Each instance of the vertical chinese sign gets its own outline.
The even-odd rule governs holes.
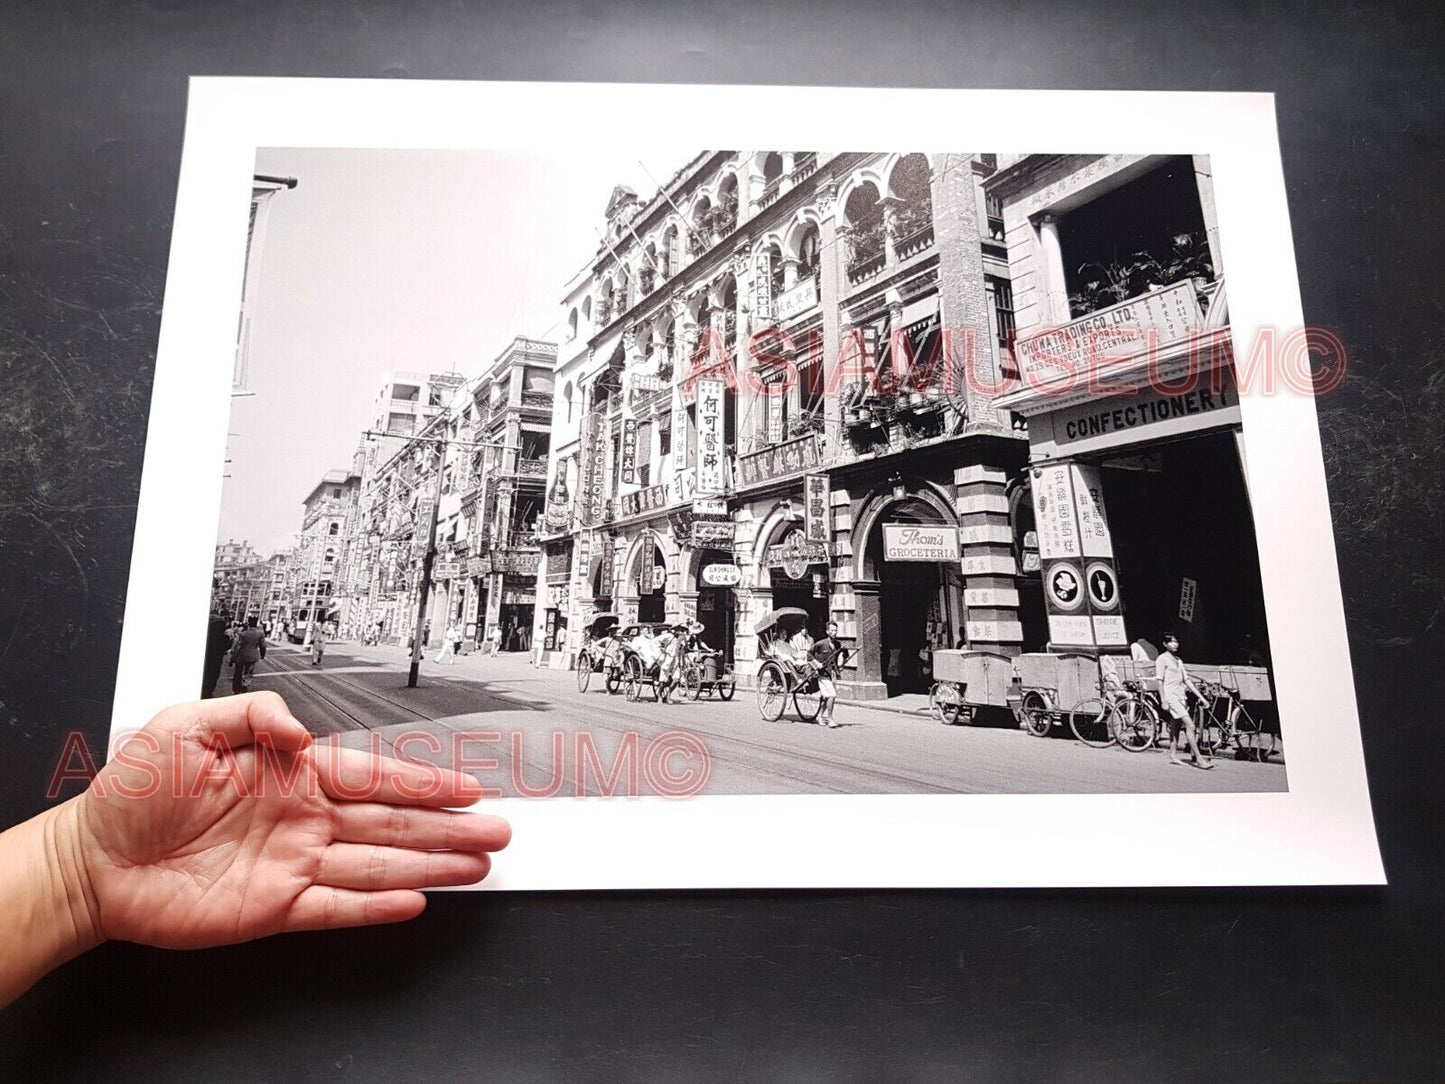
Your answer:
[[[826,476],[810,474],[804,477],[804,528],[806,541],[826,544],[829,540],[830,530],[828,501],[829,497],[828,480]]]
[[[1114,565],[1112,543],[1106,519],[1098,470],[1091,465],[1056,464],[1033,469],[1034,505],[1050,641],[1054,646],[1121,647],[1127,644]]]
[[[697,416],[698,444],[695,493],[704,496],[715,495],[722,492],[724,484],[723,416],[726,383],[717,379],[702,379],[697,381]]]
[[[622,423],[622,439],[620,457],[621,481],[627,484],[634,484],[637,479],[636,465],[638,424],[634,416],[626,416]]]
[[[603,418],[599,413],[589,413],[582,418],[580,456],[579,460],[580,474],[578,501],[579,520],[584,527],[593,527],[602,520],[601,505],[605,497],[602,484],[603,467],[601,438]]]

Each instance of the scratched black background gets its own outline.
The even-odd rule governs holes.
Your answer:
[[[67,727],[103,743],[113,682],[189,74],[668,81],[1275,91],[1306,319],[1336,329],[1351,351],[1352,379],[1321,411],[1367,759],[1390,885],[1386,890],[627,894],[435,898],[424,921],[400,929],[308,936],[185,955],[110,945],[62,969],[0,1018],[0,1076],[303,1079],[443,1078],[576,1079],[1425,1079],[1445,1075],[1442,855],[1442,548],[1445,544],[1445,377],[1440,376],[1441,25],[1428,4],[1002,3],[570,3],[115,2],[6,4],[0,12],[0,811],[6,824],[35,812]]]

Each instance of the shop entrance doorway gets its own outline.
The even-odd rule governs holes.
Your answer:
[[[1269,648],[1253,518],[1235,432],[1223,431],[1156,446],[1134,459],[1102,459],[1101,476],[1107,516],[1114,541],[1128,639],[1144,638],[1157,645],[1166,631],[1179,635],[1183,657],[1201,662],[1269,664]]]

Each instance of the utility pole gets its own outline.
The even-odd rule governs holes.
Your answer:
[[[423,637],[431,577],[436,553],[436,538],[439,519],[439,509],[446,455],[446,442],[438,444],[435,484],[427,526],[427,541],[418,593],[418,604],[407,688],[417,688],[420,663],[424,652]]]

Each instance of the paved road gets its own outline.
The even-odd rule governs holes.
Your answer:
[[[311,667],[308,654],[287,645],[274,646],[256,673],[256,687],[277,690],[316,735],[466,768],[508,796],[557,786],[562,795],[607,793],[606,774],[633,752],[637,763],[671,749],[677,754],[666,765],[676,777],[707,763],[706,794],[881,793],[1033,793],[1275,791],[1288,789],[1284,765],[1219,760],[1211,772],[1170,765],[1163,751],[1094,750],[1067,738],[1036,739],[1012,728],[942,726],[928,717],[856,705],[839,706],[837,730],[803,723],[787,715],[773,723],[760,719],[752,693],[740,689],[734,701],[671,705],[632,703],[599,690],[595,681],[587,694],[578,693],[573,673],[529,667],[526,656],[467,657],[448,667],[424,661],[419,688],[406,689],[407,660],[400,648],[329,645],[321,667]],[[657,793],[642,770],[637,792]],[[613,786],[627,787],[625,773]]]

